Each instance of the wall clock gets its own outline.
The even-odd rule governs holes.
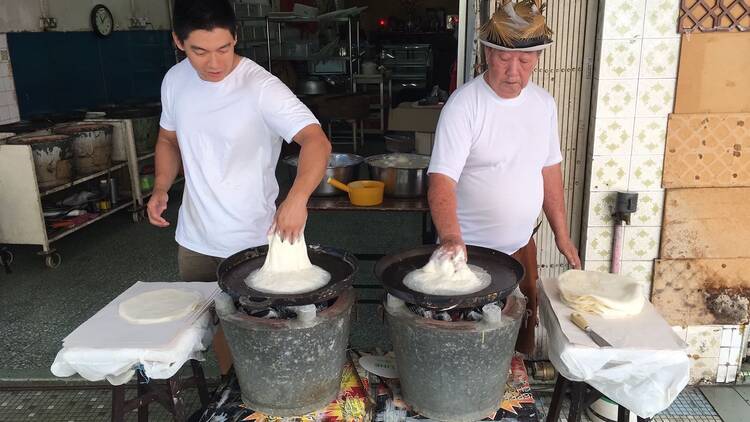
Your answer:
[[[105,6],[100,4],[93,7],[90,16],[91,25],[95,34],[100,37],[106,37],[112,34],[114,27],[114,21],[113,16],[109,9]]]

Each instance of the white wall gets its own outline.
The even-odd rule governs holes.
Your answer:
[[[169,0],[0,0],[0,124],[18,121],[19,114],[5,32],[41,31],[39,18],[43,15],[57,19],[57,27],[51,31],[91,31],[90,14],[93,7],[99,3],[109,7],[115,22],[115,30],[130,30],[131,17],[147,18],[150,23],[145,29],[164,30],[170,29]]]
[[[622,251],[621,272],[650,284],[652,279],[653,260],[658,257],[664,197],[661,178],[668,114],[672,111],[680,43],[679,35],[676,31],[680,0],[608,0],[599,4],[601,16],[597,39],[598,49],[595,70],[595,93],[592,113],[594,117],[590,139],[591,148],[589,152],[590,192],[588,204],[584,267],[588,270],[609,271],[613,240],[613,222],[611,214],[617,191],[638,192],[638,209],[625,229]]]
[[[148,18],[151,24],[145,29],[169,29],[170,25],[168,0],[1,0],[0,5],[0,33],[22,31],[40,31],[39,19],[42,14],[42,8],[46,8],[46,16],[57,19],[57,27],[53,31],[87,31],[92,30],[88,19],[93,6],[100,4],[107,6],[113,14],[116,30],[129,30],[131,17]]]
[[[13,77],[8,54],[6,34],[0,34],[0,124],[11,123],[19,120],[19,112],[16,97]]]

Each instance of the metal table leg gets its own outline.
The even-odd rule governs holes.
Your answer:
[[[571,400],[569,413],[568,418],[568,422],[580,422],[584,410],[583,407],[587,385],[582,382],[570,382]]]
[[[147,422],[149,418],[148,406],[155,402],[164,406],[177,422],[183,422],[187,420],[186,408],[184,401],[184,388],[197,387],[202,406],[206,407],[209,402],[209,395],[201,363],[192,359],[190,362],[193,374],[191,377],[181,380],[178,374],[166,380],[166,385],[147,382],[141,372],[137,370],[137,396],[125,401],[125,385],[112,386],[112,413],[111,418],[112,422],[123,422],[127,413],[137,409],[139,422]]]
[[[123,384],[118,386],[112,386],[111,422],[120,422],[124,421],[125,392],[125,388]]]
[[[137,371],[137,398],[144,397],[148,391],[147,385],[147,381],[143,375],[141,371]],[[148,422],[149,418],[149,410],[147,405],[143,406],[138,406],[138,422]]]
[[[559,420],[559,418],[562,406],[562,402],[565,391],[567,387],[567,380],[562,375],[558,375],[556,383],[550,404],[549,409],[546,420],[546,422],[555,422]]]
[[[630,418],[630,411],[624,407],[618,405],[618,422],[628,422]]]
[[[199,397],[202,405],[204,407],[208,406],[210,398],[203,370],[201,364],[195,360],[191,360],[190,362],[193,373],[193,377],[197,388]]]

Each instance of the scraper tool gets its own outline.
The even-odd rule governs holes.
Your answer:
[[[613,346],[591,329],[589,324],[583,315],[579,313],[572,313],[570,316],[571,321],[582,330],[587,333],[590,338],[600,347],[611,347]]]

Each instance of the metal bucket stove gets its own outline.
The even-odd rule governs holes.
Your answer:
[[[506,254],[489,249],[467,245],[468,263],[481,267],[492,276],[491,284],[479,292],[461,296],[446,296],[426,295],[404,287],[403,280],[408,273],[425,265],[437,246],[424,246],[383,258],[376,264],[375,272],[389,294],[385,308],[386,319],[396,358],[403,397],[413,410],[430,419],[449,421],[478,421],[498,410],[504,393],[510,363],[521,323],[525,315],[526,300],[517,289],[518,282],[523,277],[524,269],[520,263]],[[505,303],[499,316],[486,313],[480,321],[442,321],[424,317],[413,312],[414,305],[431,310],[438,311],[478,308],[493,302]]]
[[[338,395],[348,342],[351,311],[355,296],[351,286],[357,267],[356,259],[348,252],[309,244],[308,253],[311,262],[329,272],[332,278],[327,285],[309,293],[289,295],[276,295],[259,292],[248,287],[244,281],[249,274],[262,266],[268,250],[267,246],[249,249],[231,256],[222,262],[218,270],[219,285],[224,292],[216,301],[216,309],[234,360],[234,366],[242,393],[243,402],[251,409],[277,416],[297,416],[322,408],[329,404]],[[281,307],[297,314],[293,319],[271,319],[250,315],[272,307]],[[296,308],[305,305],[316,305],[323,309],[312,313]]]

